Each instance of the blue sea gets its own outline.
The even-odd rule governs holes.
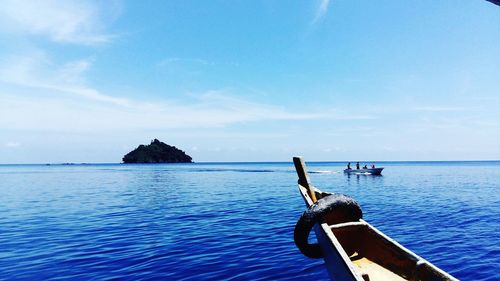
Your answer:
[[[304,258],[292,242],[294,225],[305,208],[297,189],[297,177],[291,163],[213,163],[145,165],[103,164],[61,165],[0,165],[0,280],[90,280],[113,279],[136,280],[158,279],[171,280],[327,280],[328,276],[323,260]],[[388,162],[375,164],[384,167],[383,176],[345,175],[341,172],[345,164],[332,162],[308,163],[312,183],[323,190],[347,194],[355,198],[362,207],[365,220],[419,255],[461,280],[500,280],[500,162]]]

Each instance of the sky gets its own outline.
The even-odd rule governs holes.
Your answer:
[[[500,7],[486,1],[339,1],[331,0],[295,1],[256,0],[194,1],[20,1],[0,0],[0,163],[118,163],[127,152],[156,138],[185,151],[197,162],[226,161],[290,161],[292,156],[301,155],[310,161],[440,160],[500,160]]]

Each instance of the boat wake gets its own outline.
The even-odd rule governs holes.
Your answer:
[[[314,171],[309,171],[309,173],[318,174],[336,174],[340,173],[339,171],[323,170],[318,170]]]
[[[279,172],[279,170],[261,169],[231,169],[219,168],[216,168],[212,169],[194,169],[189,171],[196,172],[233,172],[252,173],[268,173]]]

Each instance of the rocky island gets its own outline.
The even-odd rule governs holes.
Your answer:
[[[123,163],[193,163],[192,158],[183,151],[175,147],[162,142],[155,138],[149,145],[140,145],[135,149],[127,154],[123,158]]]

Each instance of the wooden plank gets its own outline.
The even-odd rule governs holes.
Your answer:
[[[296,171],[299,178],[298,183],[298,184],[303,186],[304,187],[309,191],[309,195],[311,198],[314,204],[317,200],[314,188],[310,183],[310,179],[308,175],[305,163],[302,157],[293,157],[293,160]]]
[[[316,224],[314,227],[315,232],[318,242],[321,246],[321,248],[327,269],[331,280],[354,281],[364,281],[364,280],[360,272],[358,272],[348,256],[343,249],[341,245],[327,224],[325,223],[320,225]]]
[[[364,257],[352,262],[359,268],[362,273],[368,274],[369,280],[378,281],[376,280],[391,281],[402,281],[409,280],[402,277],[372,261]]]
[[[410,250],[403,246],[393,239],[389,237],[375,227],[364,220],[360,219],[362,221],[366,223],[368,228],[384,240],[383,242],[387,244],[391,244],[393,249],[395,249],[400,253],[405,255],[407,259],[414,261],[416,265],[422,264],[430,270],[434,272],[438,275],[438,278],[430,280],[441,280],[456,281],[460,281],[449,274],[416,254]]]
[[[346,223],[341,223],[330,225],[330,228],[332,231],[336,229],[346,228],[350,227],[359,226],[367,226],[367,223],[365,222],[344,222]]]

